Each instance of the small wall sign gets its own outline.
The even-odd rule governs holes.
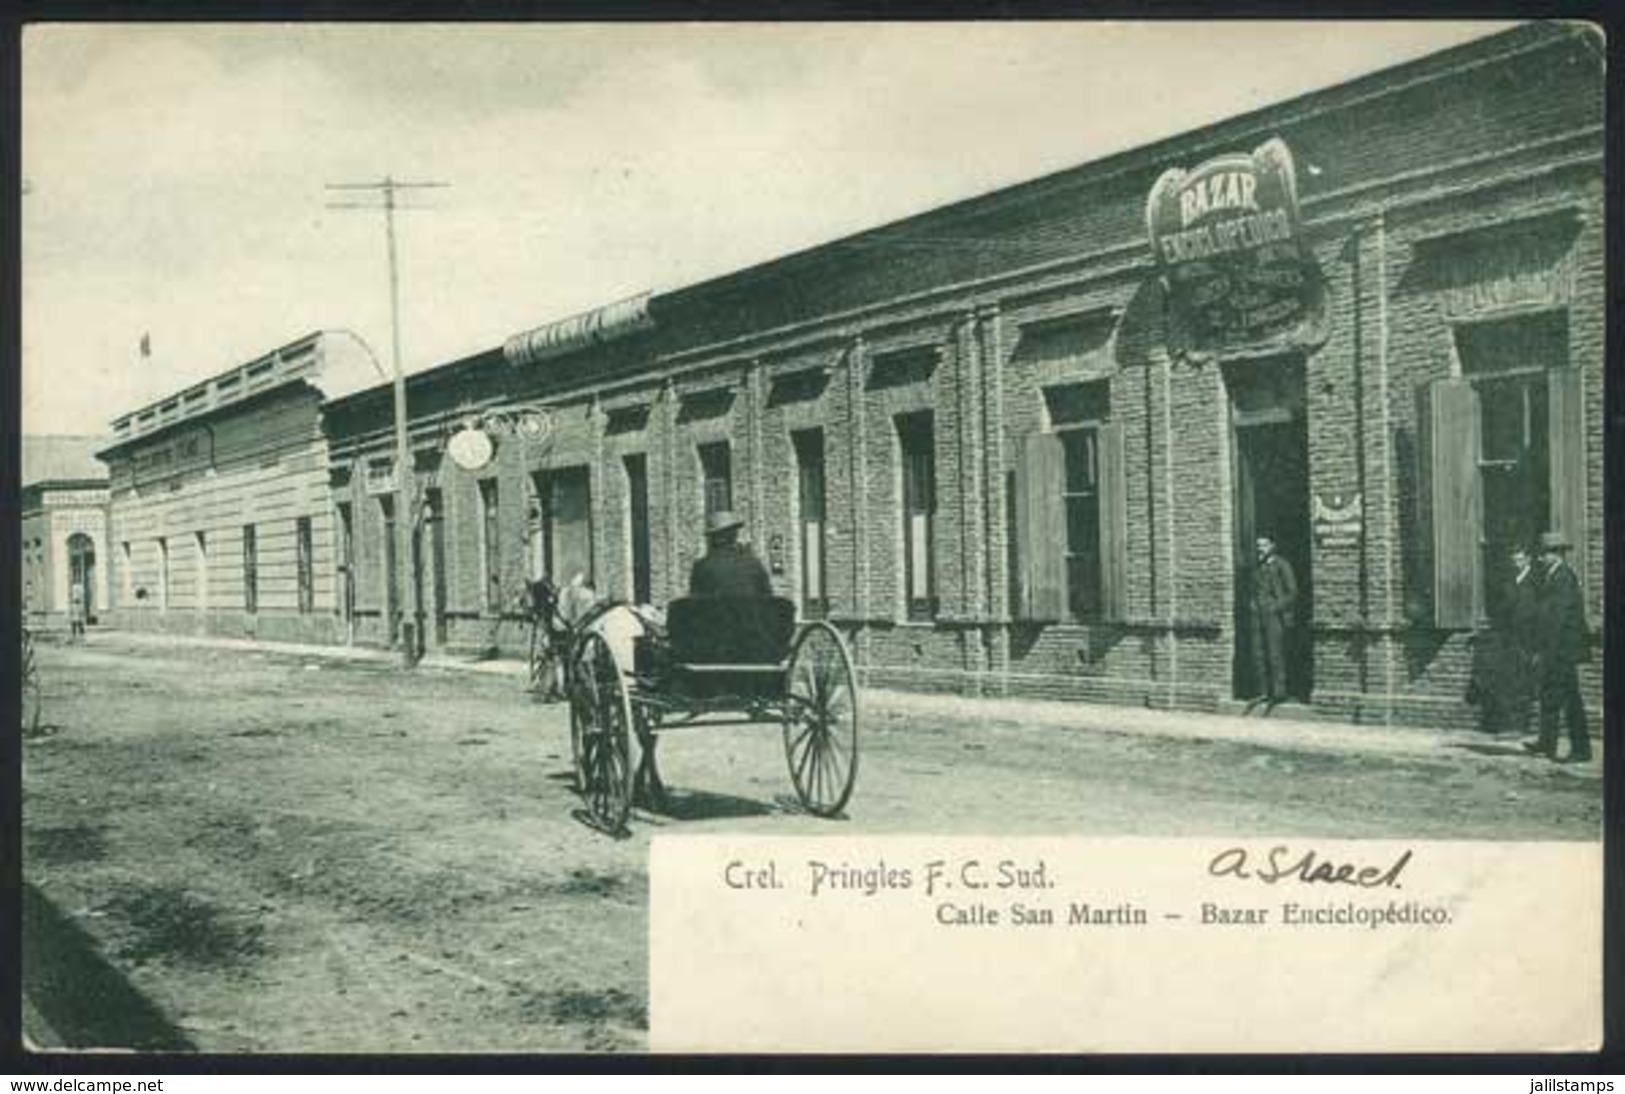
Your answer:
[[[1341,548],[1358,547],[1363,536],[1363,498],[1359,492],[1348,494],[1333,492],[1317,494],[1313,499],[1312,529],[1316,546],[1323,548]]]

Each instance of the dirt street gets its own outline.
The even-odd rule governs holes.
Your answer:
[[[31,1003],[69,1044],[90,1036],[211,1051],[639,1051],[646,1041],[646,847],[652,833],[750,829],[784,834],[868,831],[1597,839],[1603,800],[1597,773],[1555,767],[1498,750],[1338,756],[1233,743],[1074,731],[898,712],[876,696],[865,716],[862,762],[848,821],[822,822],[797,813],[776,728],[755,727],[672,734],[660,752],[675,803],[667,816],[635,813],[631,839],[609,840],[576,820],[564,708],[532,703],[512,678],[273,654],[131,644],[100,634],[86,647],[46,646],[41,653],[48,735],[24,742],[25,980]],[[105,993],[66,997],[95,974],[108,980]]]

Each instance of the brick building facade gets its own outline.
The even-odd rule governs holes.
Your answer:
[[[394,514],[390,391],[382,387],[325,403],[321,416],[329,447],[333,584],[319,586],[359,642],[398,641],[409,579],[419,582],[429,648],[524,650],[517,602],[531,576],[587,577],[602,594],[662,603],[683,593],[709,507],[739,511],[779,590],[848,633],[868,684],[979,694],[1069,697],[1162,707],[1221,710],[1257,689],[1247,592],[1255,533],[1271,531],[1302,584],[1291,682],[1297,695],[1334,718],[1444,726],[1469,722],[1468,677],[1494,634],[1505,547],[1554,527],[1574,540],[1598,653],[1582,676],[1589,703],[1601,706],[1604,141],[1601,47],[1587,28],[1531,25],[1298,99],[704,283],[519,334],[500,347],[411,377],[408,387],[418,493],[411,515]],[[1289,165],[1291,270],[1302,321],[1259,337],[1204,338],[1148,228],[1148,205],[1167,179],[1182,180],[1187,224],[1228,203],[1243,207],[1280,163]],[[495,442],[492,462],[468,473],[446,456],[451,438],[473,425]],[[420,527],[415,561],[395,557],[395,520]]]

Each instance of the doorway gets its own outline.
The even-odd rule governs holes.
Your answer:
[[[77,589],[83,608],[85,622],[94,624],[97,620],[97,605],[95,597],[96,580],[95,575],[96,560],[94,543],[90,536],[84,533],[75,533],[69,536],[67,543],[69,564],[70,592],[70,604],[73,589]]]
[[[1312,540],[1303,359],[1276,358],[1227,369],[1226,379],[1230,394],[1235,488],[1235,533],[1233,551],[1235,590],[1233,693],[1237,698],[1253,698],[1265,691],[1252,602],[1258,536],[1267,535],[1274,539],[1276,553],[1293,569],[1298,592],[1292,623],[1285,637],[1286,689],[1290,698],[1307,702],[1313,692],[1313,643],[1309,630],[1313,601]]]

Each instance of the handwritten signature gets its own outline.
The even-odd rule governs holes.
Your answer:
[[[1280,882],[1343,884],[1368,888],[1386,887],[1403,888],[1398,879],[1412,858],[1412,850],[1406,849],[1392,864],[1378,865],[1334,861],[1323,857],[1313,849],[1298,853],[1283,844],[1269,848],[1262,862],[1254,863],[1245,847],[1231,847],[1220,852],[1208,864],[1208,874],[1217,877],[1230,877],[1273,885]]]

